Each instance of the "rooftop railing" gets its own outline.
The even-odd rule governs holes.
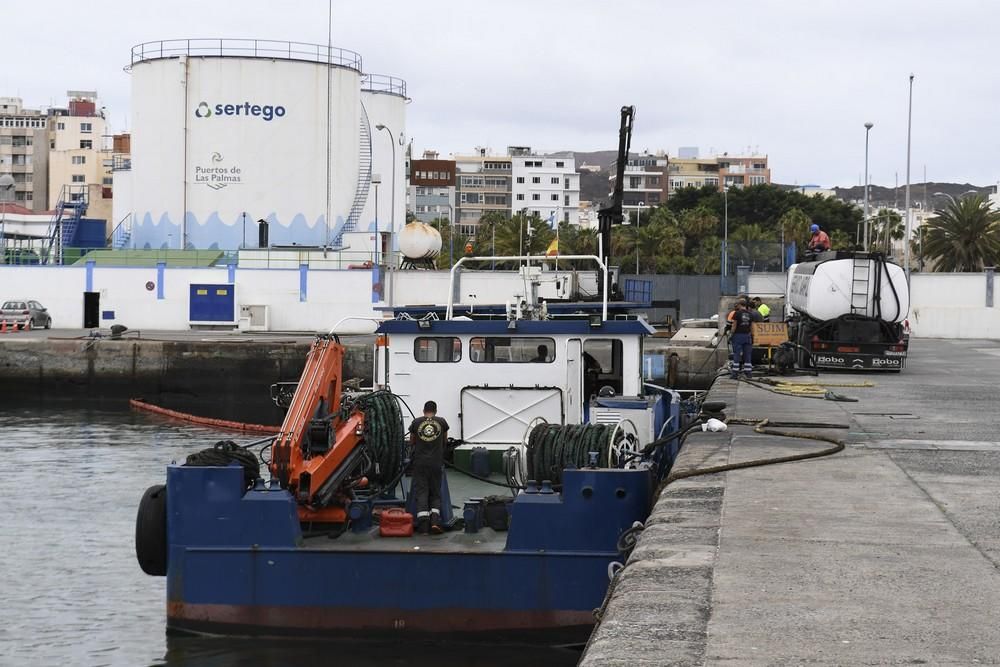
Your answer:
[[[406,81],[400,78],[387,75],[375,74],[364,74],[362,78],[361,87],[362,91],[391,94],[406,98]]]
[[[326,45],[287,41],[223,38],[198,38],[147,42],[133,46],[131,52],[131,65],[146,61],[183,56],[206,57],[237,57],[303,61],[320,63],[362,71],[362,56],[354,51]]]

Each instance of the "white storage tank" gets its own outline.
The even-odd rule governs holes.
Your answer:
[[[792,266],[789,270],[787,301],[791,308],[818,321],[832,320],[844,315],[855,314],[878,318],[891,323],[901,323],[909,314],[909,296],[905,273],[902,268],[877,256],[861,255],[853,257],[804,262]]]
[[[405,225],[399,235],[399,249],[404,257],[413,260],[432,259],[439,254],[442,246],[442,239],[439,232],[433,227],[423,222],[412,222]]]
[[[406,81],[397,77],[366,73],[361,80],[361,102],[371,133],[371,172],[380,176],[381,182],[378,188],[378,228],[380,232],[390,231],[391,223],[395,220],[395,249],[400,249],[398,235],[406,221],[406,107],[409,101],[406,90]],[[375,188],[372,187],[358,217],[358,229],[364,231],[375,231]]]
[[[138,248],[212,248],[258,247],[258,219],[269,222],[269,245],[327,246],[341,231],[353,203],[358,182],[361,56],[351,51],[319,45],[264,40],[196,39],[143,43],[132,49],[132,197],[134,246]]]

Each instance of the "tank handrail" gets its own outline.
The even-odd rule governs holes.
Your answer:
[[[387,75],[368,73],[362,75],[361,90],[369,92],[383,93],[387,93],[400,96],[406,99],[406,81],[398,77]]]
[[[465,256],[458,259],[450,270],[448,297],[446,313],[446,319],[452,319],[454,307],[454,287],[456,271],[466,261],[518,261],[525,260],[529,262],[533,260],[543,261],[551,260],[551,257],[543,255],[520,255],[516,256]],[[593,260],[598,266],[603,275],[602,306],[602,321],[606,321],[608,312],[608,268],[598,255],[558,255],[559,260]]]
[[[278,60],[292,60],[313,62],[348,68],[361,72],[363,68],[361,54],[350,50],[321,44],[279,40],[227,38],[195,38],[189,39],[158,40],[134,45],[131,50],[131,65],[146,61],[183,56],[205,56],[259,58]]]

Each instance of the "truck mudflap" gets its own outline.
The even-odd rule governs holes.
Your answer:
[[[866,349],[856,352],[848,352],[835,350],[812,350],[812,361],[816,368],[825,369],[879,370],[900,371],[905,367],[906,351],[896,351],[883,348],[879,350]],[[864,346],[865,349],[877,346]]]

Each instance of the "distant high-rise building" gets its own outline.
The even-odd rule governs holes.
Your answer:
[[[410,211],[419,221],[428,223],[436,219],[451,219],[455,204],[456,164],[454,160],[440,160],[437,152],[425,151],[422,159],[410,159],[409,193]]]
[[[107,133],[103,110],[97,107],[97,93],[93,91],[68,91],[69,102],[66,108],[54,108],[49,111],[50,118],[48,143],[49,151],[48,206],[53,209],[62,198],[76,201],[86,197],[88,204],[86,217],[106,220],[110,231],[112,224],[112,139]]]
[[[526,210],[531,215],[536,215],[554,225],[560,223],[579,224],[580,177],[575,167],[575,159],[572,153],[544,155],[533,154],[529,148],[510,147],[508,151],[512,163],[511,212],[515,213]]]
[[[473,155],[456,155],[454,159],[456,168],[456,209],[457,229],[459,234],[474,236],[480,219],[485,213],[496,212],[510,218],[512,203],[511,199],[512,163],[510,156],[496,156],[487,148],[477,148]]]
[[[667,174],[667,195],[682,188],[689,187],[701,188],[707,186],[720,187],[719,163],[716,158],[680,157],[670,159]]]
[[[747,187],[755,185],[770,184],[771,178],[767,155],[731,156],[725,155],[717,157],[721,182],[724,187]]]
[[[666,173],[668,166],[668,157],[664,154],[639,154],[629,156],[625,167],[623,189],[623,206],[626,211],[635,211],[642,207],[658,206],[666,200]],[[609,168],[609,192],[614,190],[617,173],[617,160]]]
[[[669,158],[667,192],[668,196],[682,188],[711,186],[721,190],[727,187],[745,187],[771,183],[771,178],[767,155],[734,156],[724,155],[709,158],[685,157]],[[691,148],[683,150],[688,154],[692,152]],[[695,148],[693,154],[698,155]]]
[[[0,97],[0,175],[11,175],[14,179],[13,193],[2,195],[5,201],[12,201],[33,211],[46,211],[48,206],[47,196],[49,143],[47,134],[48,118],[44,110],[24,109],[21,97]]]

